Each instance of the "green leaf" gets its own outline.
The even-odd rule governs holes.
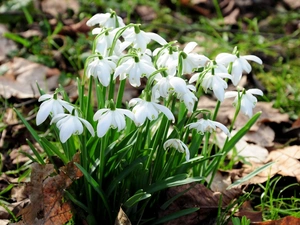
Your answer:
[[[99,185],[91,175],[79,164],[75,162],[75,164],[81,171],[84,175],[88,182],[92,187],[99,195],[100,196],[107,211],[109,213],[110,221],[112,221],[111,210],[109,207],[108,202],[108,201],[105,194]]]
[[[151,197],[151,194],[150,194],[146,192],[145,193],[142,189],[140,190],[139,190],[132,196],[128,199],[127,200],[124,204],[125,207],[131,207],[140,201],[141,201],[150,197]]]
[[[188,208],[190,209],[186,209],[178,211],[174,213],[168,215],[157,220],[150,224],[153,224],[151,225],[161,224],[171,220],[173,220],[180,217],[190,214],[199,210],[201,208]]]
[[[27,138],[26,140],[27,142],[33,152],[36,157],[36,158],[37,159],[32,161],[36,161],[40,164],[44,165],[45,163],[41,156],[40,155],[40,154],[33,145]]]
[[[224,145],[223,150],[222,152],[226,152],[226,153],[230,151],[243,136],[247,133],[257,120],[260,117],[261,113],[262,112],[257,112],[244,126],[244,127],[237,132],[228,142]]]
[[[276,162],[270,162],[268,163],[263,166],[258,168],[242,178],[243,179],[240,179],[235,182],[227,187],[227,189],[229,189],[233,187],[234,186],[239,185],[247,181],[261,172],[274,164]]]
[[[145,191],[148,193],[152,194],[156,192],[170,187],[182,185],[194,182],[200,181],[204,179],[203,177],[199,177],[187,178],[187,174],[177,174],[177,175],[170,177],[166,178],[165,180],[159,181],[149,186]]]
[[[27,48],[28,47],[31,45],[30,41],[26,40],[28,39],[23,38],[20,36],[16,34],[8,32],[5,32],[3,35],[3,36],[16,42],[21,44]]]

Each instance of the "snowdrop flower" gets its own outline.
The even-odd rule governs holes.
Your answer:
[[[222,102],[224,99],[225,94],[225,90],[228,87],[227,82],[224,81],[223,78],[227,78],[231,79],[232,77],[231,75],[227,73],[227,71],[226,67],[220,64],[218,65],[214,65],[209,71],[205,71],[205,73],[201,84],[206,94],[208,89],[213,90],[214,93],[217,99]],[[189,81],[191,83],[198,80],[200,75],[203,73],[197,73],[193,75]]]
[[[189,112],[193,112],[194,105],[197,100],[197,97],[192,92],[188,90],[187,92],[178,94],[178,96],[179,100],[183,101],[185,105]],[[189,84],[188,86],[191,88],[191,87]]]
[[[161,96],[165,98],[169,96],[170,92],[174,91],[177,94],[182,93],[182,94],[188,91],[188,88],[185,81],[182,78],[169,75],[166,77],[161,76],[161,74],[157,74],[159,75],[156,75],[155,79],[157,82],[153,87],[152,89],[152,93],[156,93],[155,92],[159,93],[159,97]]]
[[[135,117],[135,122],[137,126],[141,126],[145,121],[147,117],[150,121],[157,119],[160,112],[161,112],[170,120],[175,121],[174,115],[172,113],[167,107],[154,102],[154,101],[149,102],[139,98],[134,98],[129,101],[129,107],[133,107],[132,112],[134,113]]]
[[[84,119],[81,118],[76,115],[67,114],[63,113],[60,113],[53,117],[50,124],[55,123],[60,132],[59,133],[59,137],[62,143],[64,143],[70,138],[72,134],[74,135],[78,135],[82,134],[84,129],[83,126],[84,124],[87,129],[93,137],[95,134],[92,126],[89,122]]]
[[[166,141],[163,146],[164,150],[166,150],[171,147],[176,149],[177,150],[181,153],[186,153],[186,161],[189,161],[190,157],[190,153],[188,148],[181,140],[177,139],[170,139]]]
[[[129,81],[132,86],[137,87],[141,85],[140,80],[141,76],[146,76],[147,78],[153,73],[157,70],[156,69],[152,63],[151,59],[148,55],[144,54],[139,55],[141,56],[130,57],[132,58],[127,58],[126,61],[121,63],[115,70],[114,76],[113,79],[116,79],[119,75],[121,80],[125,79],[127,74],[129,77]]]
[[[232,78],[232,82],[236,87],[241,79],[242,75],[243,72],[250,73],[252,69],[251,65],[249,64],[247,60],[253,61],[259,64],[262,64],[262,60],[258,57],[253,55],[239,56],[238,52],[237,54],[221,53],[216,57],[216,61],[218,64],[222,64],[226,66],[227,66],[231,63],[233,63],[232,65],[232,69],[231,73],[233,77]]]
[[[157,42],[161,45],[163,45],[167,44],[166,40],[164,39],[159,35],[155,33],[149,32],[145,32],[141,30],[140,30],[139,26],[141,25],[136,25],[133,27],[131,27],[126,30],[122,35],[125,41],[126,44],[127,42],[129,46],[130,44],[134,45],[131,47],[138,49],[140,49],[143,53],[146,49],[147,47],[147,45],[151,40],[153,40]]]
[[[89,79],[91,77],[89,76],[97,77],[99,81],[102,85],[106,87],[109,85],[111,76],[110,75],[114,70],[116,67],[116,63],[111,59],[115,59],[117,58],[116,56],[108,57],[103,57],[99,55],[98,57],[96,56],[94,56],[92,60],[88,63],[86,71],[86,75]]]
[[[125,116],[129,117],[132,120],[134,120],[134,115],[131,111],[124,109],[119,109],[117,108],[113,110],[114,109],[110,109],[104,108],[106,109],[101,109],[96,112],[93,118],[94,121],[98,121],[97,128],[97,135],[98,137],[102,137],[106,134],[110,127],[114,129],[118,128],[118,132],[119,132],[125,128],[126,124]]]
[[[115,12],[113,11],[110,13],[105,13],[99,14],[101,13],[96,14],[89,19],[86,24],[88,25],[86,26],[93,26],[97,24],[99,24],[99,26],[107,28],[113,28],[124,27],[125,25],[121,17],[117,16]]]
[[[253,114],[253,110],[257,102],[257,98],[252,95],[255,95],[253,94],[262,96],[263,94],[263,92],[259,89],[250,89],[244,92],[230,91],[229,91],[225,93],[225,98],[228,98],[235,97],[233,104],[234,105],[236,106],[238,103],[238,96],[240,93],[241,97],[241,111],[246,115],[251,118]]]
[[[117,32],[120,29],[108,30],[104,30],[95,28],[93,31],[93,34],[98,34],[97,38],[95,40],[96,45],[95,50],[96,53],[100,53],[103,56],[109,56],[109,52],[111,47],[113,46],[113,41],[115,37]],[[123,45],[119,39],[117,39],[113,51],[113,55],[120,56],[122,55],[122,52],[124,49]]]
[[[159,54],[158,57],[156,64],[158,68],[167,68],[167,74],[173,76],[175,75],[178,64],[178,59],[179,55],[177,51],[174,51],[172,46],[168,47],[170,48],[166,48],[162,50],[160,49],[162,48],[158,48],[154,50],[153,54],[155,57],[158,53]]]
[[[39,102],[43,101],[43,102],[40,106],[39,110],[36,117],[36,124],[37,126],[41,124],[46,120],[49,115],[54,116],[58,115],[56,114],[64,113],[64,109],[65,109],[71,113],[74,108],[70,103],[63,100],[59,99],[53,95],[47,94],[43,94],[45,95],[40,96],[38,100]]]
[[[190,42],[185,46],[184,50],[180,54],[182,58],[182,74],[190,73],[195,69],[199,67],[203,67],[209,60],[206,56],[197,54],[198,53],[191,53],[193,50],[197,45],[197,43],[195,42]]]
[[[230,133],[226,126],[218,122],[207,119],[204,119],[202,118],[196,122],[188,124],[186,127],[187,127],[190,129],[196,129],[199,133],[203,134],[207,131],[211,133],[211,132],[216,130],[216,127],[218,127],[228,136],[230,136]]]

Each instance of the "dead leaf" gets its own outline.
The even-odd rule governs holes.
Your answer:
[[[222,201],[221,206],[225,207],[234,199],[242,193],[241,189],[237,188],[232,189],[222,192],[214,192],[205,187],[203,184],[193,183],[184,185],[181,186],[173,187],[167,190],[167,199],[171,199],[173,197],[183,193],[180,197],[179,197],[165,210],[160,212],[160,217],[162,217],[181,210],[196,207],[201,208],[195,212],[190,214],[165,223],[165,225],[178,225],[187,224],[191,225],[202,224],[208,224],[208,221],[215,219],[220,203],[220,199],[222,195]]]
[[[251,225],[299,225],[300,223],[300,218],[298,218],[290,216],[287,216],[281,219],[272,221],[258,222],[251,222]]]
[[[8,53],[12,51],[17,49],[17,45],[11,40],[4,37],[3,34],[6,32],[8,32],[7,28],[2,24],[0,24],[0,62],[1,62],[5,60]],[[0,75],[4,72],[0,70]],[[2,69],[4,69],[3,67]]]
[[[283,0],[290,8],[295,9],[300,8],[300,1],[290,0]]]
[[[229,151],[227,156],[230,158],[235,157],[234,161],[235,159],[237,162],[240,158],[238,157],[243,157],[246,161],[258,163],[265,163],[267,160],[268,154],[269,154],[267,149],[255,144],[250,144],[246,142],[244,137],[243,136],[236,144],[234,149]],[[227,137],[224,133],[217,133],[216,135],[217,141],[217,145],[221,148],[223,148],[225,141]],[[238,132],[234,131],[230,134],[233,136]]]
[[[157,18],[157,15],[153,8],[149,6],[143,5],[138,5],[140,6],[136,6],[135,11],[136,9],[137,14],[140,16],[143,21],[151,21]]]
[[[232,184],[231,179],[231,177],[229,173],[225,171],[226,172],[218,170],[215,175],[214,174],[213,180],[210,187],[212,191],[219,192],[221,192],[226,191],[227,187]],[[209,182],[211,178],[211,174],[210,174],[204,179],[208,182]]]
[[[43,90],[44,89],[47,92],[57,87],[58,79],[58,75],[61,73],[56,69],[51,69],[43,65],[36,63],[30,61],[22,58],[15,58],[11,61],[0,66],[9,68],[6,73],[0,77],[0,95],[6,98],[15,97],[20,99],[37,97],[40,95],[36,84],[37,82]]]
[[[66,13],[68,9],[72,9],[76,15],[77,14],[78,14],[80,6],[78,1],[76,0],[39,0],[40,2],[42,11],[51,15],[54,17],[65,14]]]
[[[45,225],[62,225],[69,221],[72,217],[72,204],[68,201],[62,202],[63,198],[64,190],[70,186],[75,179],[79,179],[82,175],[81,171],[77,167],[74,163],[75,162],[79,163],[80,155],[78,152],[74,157],[72,161],[65,166],[61,168],[59,174],[56,173],[54,166],[50,164],[40,165],[36,163],[32,164],[31,181],[27,186],[27,191],[29,194],[30,204],[21,211],[18,215],[22,215],[22,220],[12,225],[23,225],[27,224],[38,225],[42,224]]]
[[[120,208],[120,209],[118,213],[117,217],[115,221],[115,224],[113,225],[131,225],[131,223],[128,217],[121,207]]]
[[[241,217],[246,216],[248,220],[249,218],[251,222],[261,222],[263,220],[262,216],[262,212],[258,211],[254,211],[251,205],[251,202],[249,201],[245,201],[239,209],[240,210],[236,213],[234,215],[241,218]]]
[[[261,123],[260,125],[259,123],[259,127],[257,131],[251,131],[251,130],[244,136],[244,140],[251,143],[254,143],[262,147],[272,147],[274,144],[275,133],[273,129],[266,125]]]

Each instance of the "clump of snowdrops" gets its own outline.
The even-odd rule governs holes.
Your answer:
[[[92,53],[86,60],[84,76],[82,80],[78,79],[78,99],[75,104],[71,103],[65,91],[60,87],[52,94],[43,93],[39,99],[41,103],[36,119],[36,124],[40,125],[50,118],[50,122],[52,138],[46,138],[42,135],[38,136],[32,128],[28,125],[33,135],[49,156],[58,156],[66,165],[78,150],[81,155],[81,161],[78,166],[85,176],[73,185],[73,189],[66,191],[67,196],[86,213],[90,224],[112,224],[121,205],[134,224],[147,221],[151,224],[155,222],[155,211],[161,204],[159,196],[167,188],[193,182],[203,182],[208,175],[214,175],[222,159],[258,118],[259,114],[252,115],[257,100],[254,95],[264,95],[260,89],[246,90],[237,86],[243,73],[248,73],[252,70],[249,60],[262,65],[261,59],[253,55],[242,56],[236,47],[232,53],[220,53],[214,60],[193,51],[197,45],[196,41],[187,43],[182,50],[175,41],[168,42],[158,34],[143,31],[140,24],[124,24],[121,18],[112,12],[95,15],[87,21],[87,26],[98,26],[91,31],[94,38]],[[233,98],[233,105],[236,109],[235,118],[240,111],[249,117],[249,122],[233,136],[230,136],[234,123],[228,128],[216,120],[219,107],[225,98]],[[206,93],[212,93],[218,100],[216,107],[213,111],[201,108],[201,96]],[[225,133],[228,137],[222,149],[214,150],[211,137],[217,130]],[[141,90],[141,95],[126,102],[122,100],[128,84]],[[226,91],[229,81],[237,87],[236,91]],[[45,163],[41,157],[37,157],[40,163]],[[198,209],[194,208],[184,213],[190,213]],[[188,81],[186,74],[192,75]],[[160,47],[154,48],[147,48],[155,45]]]

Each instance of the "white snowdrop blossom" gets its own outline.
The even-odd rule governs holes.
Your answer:
[[[53,117],[52,121],[51,119],[51,124],[56,122],[56,125],[59,130],[59,137],[62,143],[65,143],[71,136],[72,135],[78,135],[82,134],[84,129],[83,124],[87,128],[91,135],[94,136],[95,134],[92,125],[86,120],[81,118],[76,115],[67,114],[63,113],[60,113]]]
[[[165,106],[159,104],[152,101],[151,102],[138,98],[134,98],[129,101],[129,107],[133,107],[132,112],[134,113],[135,117],[135,123],[137,126],[141,126],[145,121],[147,118],[151,121],[157,119],[160,112],[161,112],[170,120],[175,121],[175,118],[171,111]]]
[[[40,96],[38,100],[39,102],[43,101],[43,102],[40,106],[39,110],[36,117],[36,124],[37,126],[43,123],[47,118],[50,114],[53,117],[57,115],[57,114],[64,113],[64,109],[65,109],[71,113],[74,108],[70,103],[63,100],[54,98],[54,95],[47,94],[43,94],[45,95]]]
[[[249,64],[247,60],[253,61],[259,64],[262,64],[262,60],[258,57],[253,55],[240,56],[235,54],[224,53],[220,53],[216,58],[216,62],[219,64],[224,64],[222,65],[228,66],[231,62],[232,64],[232,69],[231,73],[233,77],[232,78],[232,83],[236,86],[237,86],[241,79],[243,72],[250,73],[252,69],[251,65]]]
[[[187,127],[190,129],[196,129],[199,133],[203,134],[208,131],[209,132],[215,131],[218,126],[227,136],[230,136],[230,133],[227,127],[222,124],[218,122],[207,119],[200,118],[197,122],[191,123],[186,126]]]
[[[96,53],[100,53],[103,57],[109,56],[109,52],[110,50],[113,46],[113,41],[116,35],[116,34],[119,29],[109,30],[110,29],[103,31],[103,30],[99,28],[95,28],[93,31],[93,34],[99,34],[95,40],[96,45],[95,50]],[[122,52],[124,49],[123,45],[119,39],[117,39],[113,51],[113,55],[118,56],[122,56]]]
[[[97,111],[94,115],[93,119],[94,121],[98,121],[97,128],[97,136],[99,137],[103,137],[107,132],[110,128],[115,129],[117,128],[119,132],[125,128],[126,124],[125,116],[129,117],[132,120],[134,120],[134,115],[130,110],[122,109],[117,108],[113,110],[111,109],[105,108]]]
[[[161,45],[163,45],[167,44],[166,40],[164,39],[159,35],[155,33],[149,32],[145,32],[139,29],[139,25],[136,26],[132,27],[131,27],[126,30],[122,35],[125,41],[124,42],[128,45],[132,44],[132,47],[138,49],[139,49],[143,52],[146,50],[148,42],[149,43],[152,39]]]
[[[113,73],[115,68],[116,68],[116,64],[113,59],[115,59],[118,57],[114,56],[110,57],[106,57],[104,58],[100,56],[98,57],[96,56],[88,63],[86,71],[86,75],[89,79],[91,75],[92,76],[96,78],[98,78],[99,82],[104,86],[107,87],[110,83],[111,76],[109,75]]]
[[[161,51],[158,57],[156,64],[158,68],[167,68],[167,74],[173,76],[176,74],[176,70],[178,65],[178,59],[179,55],[177,51],[170,50],[169,48],[164,48],[166,49],[161,50],[161,48],[158,48],[154,50],[153,54],[155,57],[159,53],[160,49]],[[172,48],[171,46],[170,48]]]
[[[102,27],[109,28],[113,28],[124,27],[125,25],[121,17],[117,16],[115,12],[110,12],[112,13],[100,13],[96,14],[93,16],[86,22],[87,26],[93,26],[97,24]]]
[[[197,98],[194,93],[188,90],[187,92],[178,94],[177,96],[179,100],[183,101],[185,105],[189,112],[193,112],[193,110],[195,103],[197,100]],[[189,89],[190,88],[195,86],[188,85]]]
[[[253,110],[257,102],[257,98],[254,96],[252,95],[258,95],[262,96],[263,94],[263,92],[259,89],[250,89],[244,92],[230,91],[226,92],[225,94],[225,98],[228,98],[235,97],[233,104],[233,105],[237,106],[238,102],[238,96],[240,93],[241,97],[241,106],[240,104],[241,109],[240,109],[243,113],[249,117],[252,117],[253,113]]]
[[[181,153],[185,153],[186,155],[186,161],[189,161],[190,157],[190,153],[188,148],[181,140],[177,139],[170,139],[166,141],[163,146],[164,150],[168,150],[167,149],[172,147],[173,148],[177,150]]]
[[[116,79],[119,75],[120,80],[121,80],[125,79],[128,74],[130,84],[135,87],[139,87],[141,85],[140,80],[141,77],[146,76],[147,78],[153,73],[157,70],[156,69],[153,64],[150,57],[146,54],[142,54],[139,56],[128,58],[126,58],[115,70],[114,77],[112,78]]]
[[[192,53],[192,52],[197,45],[197,43],[195,42],[189,42],[185,47],[182,53],[181,52],[182,60],[182,64],[183,62],[182,69],[182,74],[192,73],[194,69],[198,68],[199,67],[204,67],[205,65],[209,60],[206,56],[195,53]]]
[[[225,94],[225,90],[228,86],[226,81],[222,79],[226,78],[231,79],[232,77],[231,75],[227,73],[227,71],[226,67],[220,64],[218,65],[214,65],[210,70],[205,73],[202,80],[201,84],[206,94],[208,89],[213,90],[214,94],[218,100],[222,102],[224,99]],[[201,73],[197,73],[193,75],[189,81],[190,83],[194,82],[198,80]]]

